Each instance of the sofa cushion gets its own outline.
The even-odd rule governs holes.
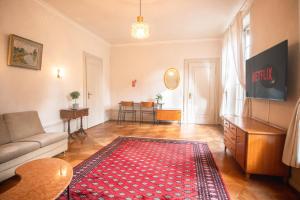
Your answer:
[[[6,125],[2,115],[0,115],[0,145],[8,143],[11,141],[9,133]]]
[[[12,142],[14,143],[9,143],[2,145],[0,145],[0,164],[16,158],[31,152],[40,148],[40,147],[39,143],[35,142]]]
[[[37,112],[35,111],[28,111],[26,112],[11,113],[5,114],[3,116],[5,121],[9,132],[11,140],[14,141],[34,135],[42,133],[44,133],[43,127],[42,126]]]
[[[18,142],[38,142],[40,145],[40,147],[44,147],[51,144],[55,143],[68,138],[68,134],[65,132],[56,132],[52,133],[45,133],[39,134],[18,140]]]

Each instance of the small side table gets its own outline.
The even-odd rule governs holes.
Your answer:
[[[80,127],[78,131],[75,131],[87,135],[83,128],[83,125],[82,120],[84,116],[88,116],[89,114],[89,109],[87,108],[81,108],[79,109],[64,109],[60,110],[60,115],[61,119],[62,119],[68,122],[68,133],[72,138],[72,134],[70,128],[70,122],[73,118],[74,119],[80,118]]]

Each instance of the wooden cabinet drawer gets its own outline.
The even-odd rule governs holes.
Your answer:
[[[224,137],[227,136],[229,136],[229,129],[225,127],[224,130]]]
[[[224,138],[225,138],[231,142],[233,144],[235,144],[236,140],[232,133],[227,129],[225,129],[224,132]]]
[[[230,144],[230,140],[226,137],[224,137],[224,143],[226,148],[227,146],[227,149],[230,145],[229,142]]]
[[[229,128],[229,122],[226,120],[224,120],[224,128]]]
[[[234,144],[236,141],[236,134],[233,134],[231,131],[229,135],[230,137],[230,138]]]
[[[232,133],[236,134],[236,130],[237,130],[236,126],[234,126],[234,125],[230,123],[229,128]]]
[[[88,116],[88,109],[83,109],[78,112],[76,112],[78,116],[76,117],[84,116]]]
[[[63,119],[74,119],[85,116],[88,116],[89,112],[89,109],[87,108],[82,108],[84,109],[72,110],[73,109],[67,110],[61,110],[60,113],[60,117]]]
[[[176,121],[180,121],[181,119],[181,111],[179,110],[157,110],[156,113],[156,119],[159,120],[165,120]]]
[[[225,139],[231,142],[231,143],[235,143],[235,139],[233,139],[232,133],[228,130],[230,129],[224,129],[224,139]]]
[[[231,140],[226,137],[224,137],[224,143],[225,145],[229,150],[234,157],[235,157],[236,151],[235,145],[234,142],[233,144]]]
[[[224,128],[224,137],[226,137],[230,139],[234,144],[236,140],[236,133],[232,132],[229,128]]]

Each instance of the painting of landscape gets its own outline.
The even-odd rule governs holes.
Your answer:
[[[9,40],[8,64],[8,65],[13,66],[26,68],[39,70],[41,69],[42,51],[43,45],[39,43],[30,40],[14,35],[10,35]]]

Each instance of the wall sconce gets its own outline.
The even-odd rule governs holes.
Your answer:
[[[58,79],[62,79],[63,75],[64,75],[63,70],[64,69],[58,68],[57,69],[56,73],[57,71],[57,77]]]

